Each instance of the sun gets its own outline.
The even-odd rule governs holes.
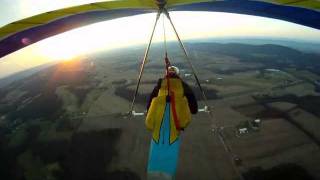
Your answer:
[[[132,45],[145,44],[149,39],[151,28],[154,22],[155,14],[150,14],[140,15],[115,19],[94,24],[79,28],[57,35],[36,43],[39,53],[51,60],[69,60],[79,56],[101,51],[131,46]],[[198,12],[196,13],[178,12],[171,14],[176,23],[177,30],[178,28],[182,39],[190,39],[216,37],[234,37],[232,36],[244,37],[250,34],[250,36],[257,36],[290,37],[288,29],[295,34],[295,38],[303,32],[303,37],[311,36],[316,33],[309,29],[305,29],[301,32],[301,28],[291,23],[285,23],[281,21],[266,18],[243,15],[239,15],[228,13]],[[165,21],[166,33],[168,41],[176,41],[176,38],[168,21]],[[163,30],[159,25],[155,32],[153,42],[163,42]],[[28,39],[24,39],[24,43],[29,43]],[[210,16],[210,24],[208,19]],[[193,24],[197,24],[195,27]]]
[[[74,51],[71,51],[69,48],[71,44],[68,45],[64,44],[57,43],[55,46],[47,47],[49,48],[43,47],[42,48],[41,53],[42,53],[48,58],[52,60],[59,61],[66,61],[74,59],[77,55],[78,54]]]
[[[90,53],[124,47],[137,44],[142,44],[148,40],[149,32],[152,25],[154,21],[155,14],[148,14],[143,16],[136,16],[124,18],[120,18],[113,20],[106,21],[94,24],[79,28],[48,38],[37,43],[35,45],[39,53],[48,58],[52,60],[67,60],[83,55]]]
[[[80,54],[83,49],[82,45],[77,40],[72,37],[67,37],[70,35],[66,34],[62,34],[47,39],[38,43],[37,42],[36,49],[37,47],[39,53],[51,60],[59,61],[63,61],[70,60],[74,58]]]

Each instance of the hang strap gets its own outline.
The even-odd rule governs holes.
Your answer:
[[[180,131],[181,129],[179,121],[176,110],[175,96],[173,91],[171,91],[170,84],[170,78],[168,73],[168,69],[171,63],[170,63],[169,59],[166,53],[165,58],[166,73],[167,87],[167,91],[168,93],[166,98],[167,102],[170,101],[171,108],[174,122],[177,130]]]
[[[174,122],[177,130],[180,131],[181,129],[179,121],[176,110],[175,97],[175,96],[173,91],[170,97],[171,102],[171,106],[173,115]]]

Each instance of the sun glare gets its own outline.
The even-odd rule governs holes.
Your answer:
[[[136,44],[144,44],[148,41],[155,18],[155,14],[141,15],[117,19],[103,22],[76,29],[44,40],[36,44],[39,53],[53,60],[67,60],[75,58],[77,56],[97,51],[118,48]],[[270,36],[283,38],[284,37],[290,38],[290,33],[295,33],[295,39],[303,27],[303,38],[309,38],[319,33],[312,29],[281,21],[267,18],[227,13],[197,12],[198,13],[176,12],[171,14],[174,22],[183,40],[198,38],[216,37],[241,36],[246,37],[263,36],[267,37]],[[161,18],[154,36],[154,42],[163,40],[162,20]],[[168,40],[176,40],[175,36],[167,20],[165,24]],[[273,24],[277,26],[271,26],[267,24]]]
[[[64,61],[72,59],[76,57],[77,56],[77,52],[71,49],[70,47],[74,47],[74,49],[77,49],[73,43],[61,43],[55,42],[45,46],[41,46],[40,48],[41,53],[47,57],[48,58],[54,60],[62,60]]]
[[[78,29],[70,32],[55,36],[46,40],[42,41],[38,44],[36,48],[38,49],[39,53],[44,55],[52,60],[62,60],[64,61],[72,59],[79,55],[84,54],[98,47],[99,47],[99,42],[97,39],[98,35],[87,31],[84,29]]]
[[[10,62],[10,63],[0,65],[4,69],[11,64],[17,71],[26,68],[50,62],[75,60],[95,52],[108,50],[136,45],[144,44],[148,42],[155,19],[155,13],[115,19],[98,23],[72,30],[43,40],[9,55],[2,60]],[[309,40],[318,40],[319,32],[314,29],[278,20],[267,18],[227,13],[201,12],[172,12],[170,14],[179,33],[183,41],[190,39],[220,37],[261,37],[266,38],[270,37]],[[153,42],[159,42],[163,40],[162,17],[156,29]],[[176,41],[176,38],[168,21],[166,21],[165,26],[168,41]],[[13,64],[22,64],[21,68]],[[25,43],[28,43],[28,39],[24,39]]]
[[[77,29],[61,34],[52,37],[35,44],[35,46],[39,53],[53,60],[67,60],[75,58],[77,56],[97,51],[104,50],[112,49],[146,42],[148,37],[150,33],[149,31],[154,20],[154,14],[150,14],[143,17],[145,18],[137,17],[121,18],[114,20],[98,23]],[[135,27],[141,27],[139,28],[133,28]]]

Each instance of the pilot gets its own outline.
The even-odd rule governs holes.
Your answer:
[[[161,126],[164,122],[166,114],[170,117],[169,124],[170,128],[169,137],[169,144],[173,143],[179,136],[180,131],[185,129],[191,121],[191,114],[197,114],[198,108],[197,101],[193,92],[187,83],[184,82],[179,76],[179,69],[174,66],[169,66],[166,71],[166,77],[159,79],[157,84],[150,95],[149,100],[147,106],[148,113],[147,114],[146,123],[147,129],[153,132],[153,139],[155,142],[159,142],[161,134],[160,132]]]

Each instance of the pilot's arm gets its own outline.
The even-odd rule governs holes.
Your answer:
[[[182,82],[184,90],[184,94],[186,97],[187,98],[190,111],[192,114],[196,114],[198,111],[198,106],[196,98],[194,93],[188,84],[183,81]]]
[[[160,91],[162,79],[159,79],[157,84],[154,88],[152,92],[149,97],[147,105],[147,112],[151,104],[153,98],[157,97],[158,95],[159,89]]]

